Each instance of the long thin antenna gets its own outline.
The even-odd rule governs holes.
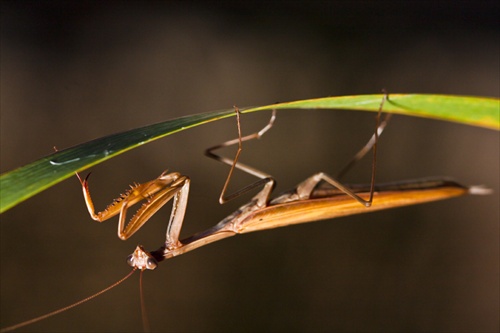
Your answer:
[[[102,290],[92,295],[72,304],[59,309],[41,316],[19,323],[11,326],[0,329],[0,332],[9,332],[17,329],[37,322],[48,318],[71,309],[75,307],[93,299],[104,293],[117,286],[123,282],[127,279],[135,272],[137,268],[133,268],[131,272],[124,277],[118,281],[109,286]]]
[[[142,317],[143,331],[146,332],[151,332],[149,321],[146,309],[144,297],[143,286],[143,274],[144,270],[141,270],[140,275],[140,288],[139,286],[140,293],[141,313]]]

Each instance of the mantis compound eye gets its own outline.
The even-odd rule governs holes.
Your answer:
[[[153,270],[158,266],[157,261],[153,258],[148,258],[148,260],[146,262],[146,269]]]
[[[133,254],[132,254],[128,256],[126,260],[128,265],[132,267],[135,267],[135,259]]]

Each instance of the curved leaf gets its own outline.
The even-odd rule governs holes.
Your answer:
[[[388,101],[383,107],[383,112],[400,114],[411,116],[430,118],[467,124],[468,125],[477,126],[499,130],[500,128],[500,100],[493,98],[484,98],[464,96],[440,95],[410,94],[391,94]],[[291,109],[295,108],[302,109],[346,109],[370,111],[378,111],[383,95],[378,94],[376,95],[365,95],[333,97],[314,99],[284,103],[250,109],[246,112],[274,109]]]
[[[233,109],[225,110],[187,116],[115,134],[90,141],[52,154],[27,165],[0,175],[0,213],[5,211],[21,202],[51,186],[69,177],[73,176],[75,171],[81,171],[141,145],[180,131],[231,116],[235,114]],[[391,94],[389,100],[384,106],[383,112],[388,112],[458,122],[474,126],[479,126],[499,130],[500,126],[499,112],[500,104],[499,99],[474,97],[442,95],[398,94]],[[290,102],[244,109],[243,113],[274,109],[346,109],[370,111],[378,111],[383,95],[366,95],[331,97]]]

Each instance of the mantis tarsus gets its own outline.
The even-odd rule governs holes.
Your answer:
[[[374,158],[371,183],[367,186],[358,185],[348,186],[321,172],[308,178],[292,190],[271,200],[270,196],[275,184],[273,177],[255,169],[238,162],[242,142],[262,136],[274,124],[275,112],[269,123],[259,132],[243,137],[241,133],[238,108],[236,110],[238,133],[238,138],[213,147],[207,150],[207,155],[231,166],[229,173],[220,196],[220,203],[228,201],[258,186],[263,186],[260,192],[247,203],[212,228],[183,240],[179,240],[180,233],[187,204],[190,181],[188,177],[175,172],[171,173],[164,172],[157,179],[141,184],[135,184],[123,195],[106,208],[103,212],[95,213],[88,186],[88,178],[80,179],[86,204],[92,218],[101,222],[119,214],[118,237],[125,240],[133,234],[153,215],[173,197],[174,201],[164,245],[154,252],[147,252],[140,245],[128,259],[128,263],[136,269],[155,269],[160,261],[185,253],[218,240],[238,234],[324,219],[443,199],[468,193],[484,194],[489,191],[479,187],[468,188],[444,179],[407,181],[374,186],[376,148],[378,137],[387,123],[388,117],[379,124],[380,112],[377,118],[377,129],[371,140],[355,157],[353,161],[360,159],[373,147],[374,151]],[[260,178],[258,181],[233,194],[226,195],[226,191],[235,167]],[[240,146],[234,159],[230,159],[214,154],[216,149],[236,144]],[[125,225],[128,208],[142,200],[146,201],[132,218],[129,223]]]

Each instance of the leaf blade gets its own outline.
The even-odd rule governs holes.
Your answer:
[[[81,171],[139,146],[186,129],[235,115],[233,108],[217,111],[187,116],[114,134],[87,142],[49,155],[27,165],[0,175],[0,214],[21,202],[71,176],[76,172]],[[388,101],[384,106],[384,111],[412,116],[424,117],[457,122],[473,126],[479,126],[496,130],[500,130],[500,100],[492,98],[442,95],[402,94],[391,94]],[[276,109],[339,109],[373,111],[378,111],[383,94],[365,95],[331,97],[282,103],[253,108],[242,109],[242,113]]]

